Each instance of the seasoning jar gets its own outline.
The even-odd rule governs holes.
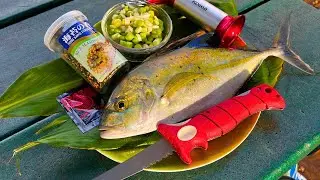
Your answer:
[[[88,21],[87,17],[82,12],[74,10],[63,15],[56,20],[52,24],[48,29],[44,37],[44,43],[52,52],[60,53],[63,59],[73,68],[91,85],[98,91],[100,92],[104,91],[106,86],[114,75],[128,69],[127,63],[127,59],[111,45],[111,43],[105,39],[103,35],[94,29]]]

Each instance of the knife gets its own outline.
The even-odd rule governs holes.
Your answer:
[[[283,110],[285,107],[285,101],[281,95],[272,87],[263,83],[262,85],[257,86],[246,92],[231,98],[206,110],[184,122],[175,124],[158,124],[157,131],[164,137],[156,143],[150,146],[135,156],[93,179],[96,180],[113,180],[124,179],[133,175],[152,165],[171,154],[175,151],[182,161],[187,164],[191,164],[192,160],[190,154],[193,149],[198,148],[203,148],[205,151],[208,147],[208,141],[212,140],[224,135],[232,130],[246,118],[258,112],[266,110]]]

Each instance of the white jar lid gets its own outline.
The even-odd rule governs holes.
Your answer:
[[[50,43],[52,39],[58,30],[59,30],[69,21],[75,19],[73,18],[81,17],[87,20],[87,17],[81,12],[77,10],[73,10],[73,11],[68,12],[59,17],[57,20],[55,20],[47,30],[44,37],[44,42],[45,46],[47,46],[49,50],[53,51],[54,53],[54,49],[51,47]]]

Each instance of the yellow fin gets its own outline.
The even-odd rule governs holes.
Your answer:
[[[215,78],[209,75],[201,74],[203,73],[187,72],[184,72],[177,74],[171,78],[164,88],[162,98],[164,98],[168,100],[173,95],[181,89],[185,87],[189,84],[199,79],[201,79],[205,78],[214,80]]]

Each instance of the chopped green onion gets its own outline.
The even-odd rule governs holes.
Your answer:
[[[132,41],[134,44],[138,44],[140,42],[136,36]]]
[[[138,44],[137,44],[133,47],[138,49],[143,47],[141,46],[143,45]]]
[[[164,25],[163,21],[159,19],[159,26],[161,29],[162,31],[164,29]]]
[[[146,39],[147,35],[146,33],[142,32],[141,31],[140,35],[143,41],[143,39]]]
[[[146,12],[147,11],[145,7],[141,7],[140,6],[139,11],[141,14]]]
[[[125,46],[126,42],[127,41],[120,40],[120,45]]]
[[[126,38],[126,40],[130,41],[134,39],[134,37],[133,33],[129,32],[129,34],[128,32],[125,38]]]
[[[118,40],[119,39],[121,35],[118,33],[115,34],[110,37],[114,40]]]
[[[131,42],[120,40],[120,45],[130,48],[134,47],[133,46],[133,43]]]
[[[138,27],[135,29],[135,33],[139,33],[142,32],[142,27]]]
[[[147,44],[143,44],[143,46],[141,47],[145,48],[149,48],[149,45]]]
[[[112,19],[120,19],[122,17],[120,16],[116,14],[115,13],[112,17]]]
[[[161,43],[163,37],[164,25],[163,21],[156,16],[156,12],[148,6],[139,7],[135,7],[132,5],[127,5],[123,4],[122,9],[117,11],[116,13],[112,15],[112,19],[109,25],[107,30],[111,38],[115,41],[120,43],[120,45],[131,48],[147,48],[158,45]]]
[[[135,30],[130,26],[128,26],[126,30],[127,34],[129,32],[133,32]]]
[[[111,24],[116,28],[122,25],[122,20],[120,19],[113,19]]]
[[[153,18],[155,15],[154,11],[150,10],[148,13],[151,15],[149,16]]]
[[[153,45],[155,46],[160,44],[162,40],[163,39],[157,38],[153,41]]]
[[[131,48],[133,47],[133,43],[131,42],[127,42],[126,45],[126,47]]]
[[[107,30],[110,36],[111,35],[115,34],[115,33],[114,29],[110,29],[108,30]]]
[[[147,39],[147,40],[152,42],[154,39],[152,36],[149,36]]]
[[[117,28],[118,29],[114,29],[114,32],[117,33],[121,33],[122,31],[121,30]]]
[[[135,26],[138,27],[144,26],[144,21],[142,20],[136,20],[135,22]]]

